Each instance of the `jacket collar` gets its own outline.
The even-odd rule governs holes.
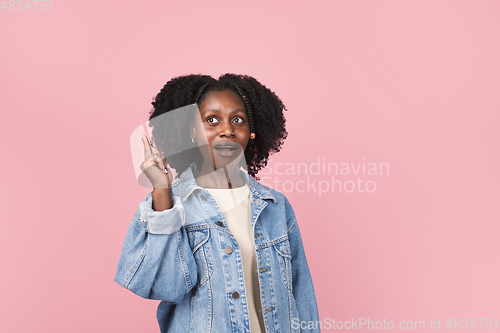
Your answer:
[[[200,172],[194,162],[181,174],[180,181],[180,185],[182,200],[185,201],[190,194],[196,189],[204,189],[196,183],[195,176]],[[268,189],[267,189],[247,173],[245,171],[238,169],[238,171],[242,176],[246,177],[250,190],[253,194],[261,199],[269,199],[276,203],[276,199]]]

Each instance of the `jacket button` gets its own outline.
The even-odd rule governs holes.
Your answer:
[[[205,194],[201,193],[203,194],[200,194],[200,198],[203,200],[206,200],[206,198]]]
[[[239,293],[235,291],[235,292],[232,293],[232,297],[235,299],[237,299],[239,297]]]
[[[216,223],[220,226],[223,226],[223,222],[219,221]]]
[[[225,252],[228,254],[231,254],[233,251],[232,247],[229,246],[225,248]]]

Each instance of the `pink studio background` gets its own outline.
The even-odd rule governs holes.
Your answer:
[[[362,318],[378,321],[425,321],[426,325],[440,318],[443,331],[447,318],[498,318],[500,314],[500,252],[499,173],[500,3],[495,1],[353,1],[264,2],[240,3],[216,1],[198,3],[98,1],[73,2],[54,0],[52,12],[0,10],[1,46],[0,61],[2,181],[1,192],[3,220],[0,244],[2,266],[0,312],[0,332],[159,332],[155,315],[157,301],[142,300],[113,281],[120,250],[131,218],[149,190],[135,183],[128,137],[137,126],[147,120],[151,99],[171,77],[192,73],[218,74],[229,72],[250,74],[275,91],[286,103],[289,136],[281,153],[274,155],[260,177],[289,183],[282,190],[290,200],[298,218],[316,290],[320,317],[345,321]],[[373,193],[359,191],[319,193],[318,183],[329,184],[332,174],[277,175],[292,165],[317,163],[361,163],[358,175],[333,175],[349,189],[360,178]],[[389,173],[368,175],[368,163],[388,163]],[[305,190],[308,175],[317,188]],[[365,161],[366,174],[360,174]]]

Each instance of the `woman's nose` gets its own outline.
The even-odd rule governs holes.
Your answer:
[[[229,122],[223,122],[220,129],[219,136],[222,136],[231,137],[235,135],[233,125]]]

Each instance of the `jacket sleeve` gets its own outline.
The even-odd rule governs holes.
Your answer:
[[[189,244],[187,235],[183,226],[185,222],[184,208],[179,197],[173,196],[173,208],[162,211],[153,211],[152,206],[152,197],[150,192],[144,201],[140,203],[127,232],[116,271],[115,282],[144,298],[154,299],[177,303],[181,302],[185,294],[189,292],[197,281],[197,267]]]
[[[288,230],[288,235],[291,248],[292,284],[292,292],[295,300],[299,315],[298,322],[309,322],[311,321],[315,323],[319,321],[319,316],[313,283],[309,269],[298,224],[292,209],[290,218],[291,224]],[[320,328],[314,329],[305,329],[304,332],[320,332]]]

